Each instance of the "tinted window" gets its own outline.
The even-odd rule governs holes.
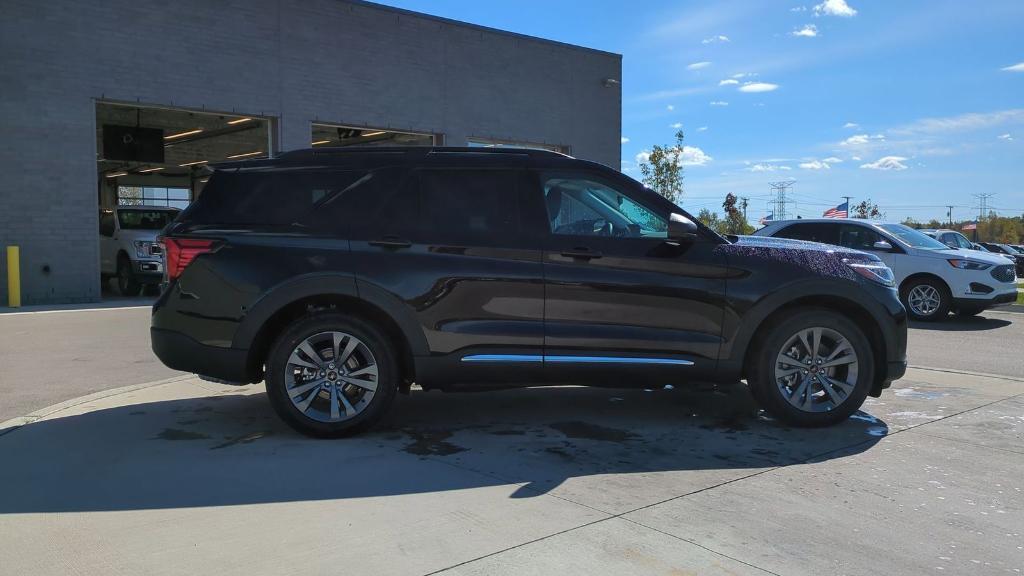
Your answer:
[[[113,212],[104,211],[100,213],[99,229],[99,233],[103,236],[109,237],[113,235],[115,229]]]
[[[116,212],[121,230],[161,230],[169,224],[177,214],[177,211],[161,210],[130,210],[120,209]]]
[[[874,250],[874,243],[885,240],[878,232],[869,227],[847,224],[840,225],[840,232],[839,245],[842,246],[859,250]]]
[[[585,176],[550,175],[544,178],[543,186],[548,218],[551,232],[560,235],[667,238],[667,223],[665,219],[618,188]]]
[[[918,248],[938,250],[949,250],[950,248],[941,242],[917,230],[901,224],[880,224],[880,228],[896,237],[899,241],[912,247]]]
[[[420,203],[424,220],[431,231],[430,240],[445,243],[462,243],[493,244],[518,236],[520,229],[520,222],[516,172],[501,170],[424,170],[419,173]]]
[[[774,234],[777,237],[818,242],[829,244],[838,244],[838,223],[796,223],[785,228]]]
[[[277,227],[308,227],[316,225],[328,225],[344,215],[338,210],[345,204],[340,197],[372,182],[374,174],[363,171],[311,171],[293,170],[268,172],[216,172],[210,179],[199,198],[185,212],[182,220],[197,224],[228,225],[259,225]]]

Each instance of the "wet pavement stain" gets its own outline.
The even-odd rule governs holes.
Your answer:
[[[453,435],[448,431],[421,431],[407,430],[404,432],[412,438],[414,442],[404,447],[403,451],[413,454],[422,456],[435,455],[446,456],[468,450],[465,448],[445,441]]]
[[[550,427],[562,433],[569,438],[597,440],[599,441],[622,442],[638,439],[640,437],[630,431],[612,428],[580,421],[573,421],[569,422],[558,422],[550,424]]]
[[[225,442],[214,446],[209,449],[214,450],[221,449],[240,444],[249,444],[261,438],[272,435],[274,433],[267,431],[260,431],[237,437],[228,437]]]
[[[175,441],[180,440],[194,440],[209,439],[209,436],[201,433],[192,432],[180,429],[166,428],[157,435],[154,439],[171,440]]]

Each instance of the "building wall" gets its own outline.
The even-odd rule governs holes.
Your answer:
[[[352,0],[182,0],[108,0],[100,2],[5,0],[0,25],[0,216],[0,245],[19,244],[22,248],[23,303],[95,300],[99,298],[95,113],[97,99],[276,117],[280,150],[309,147],[311,122],[316,121],[444,134],[447,145],[464,145],[468,136],[569,145],[573,155],[618,167],[620,143],[620,90],[603,86],[604,78],[621,79],[621,56],[473,26]],[[6,284],[0,283],[0,305],[6,304]],[[0,250],[0,271],[7,266]]]

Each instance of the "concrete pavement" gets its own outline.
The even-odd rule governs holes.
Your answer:
[[[441,572],[455,574],[1015,574],[1024,566],[1024,380],[912,368],[894,388],[843,425],[821,430],[791,430],[756,413],[744,388],[631,391],[563,387],[461,395],[416,391],[400,399],[382,429],[348,440],[316,441],[293,434],[271,412],[261,386],[225,387],[185,378],[67,403],[0,437],[0,572],[16,574],[424,574]]]

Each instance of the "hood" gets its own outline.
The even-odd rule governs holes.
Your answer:
[[[960,259],[971,260],[996,266],[1014,262],[1013,256],[975,250],[958,248],[959,249],[941,250],[914,249],[915,254],[944,259]]]
[[[870,255],[864,252],[848,248],[832,245],[808,241],[762,236],[737,236],[734,245],[748,247],[782,249],[821,252],[860,257],[870,257]]]
[[[133,229],[123,230],[123,229],[118,232],[118,239],[123,242],[146,241],[156,242],[157,236],[162,232],[159,230],[149,230]]]

